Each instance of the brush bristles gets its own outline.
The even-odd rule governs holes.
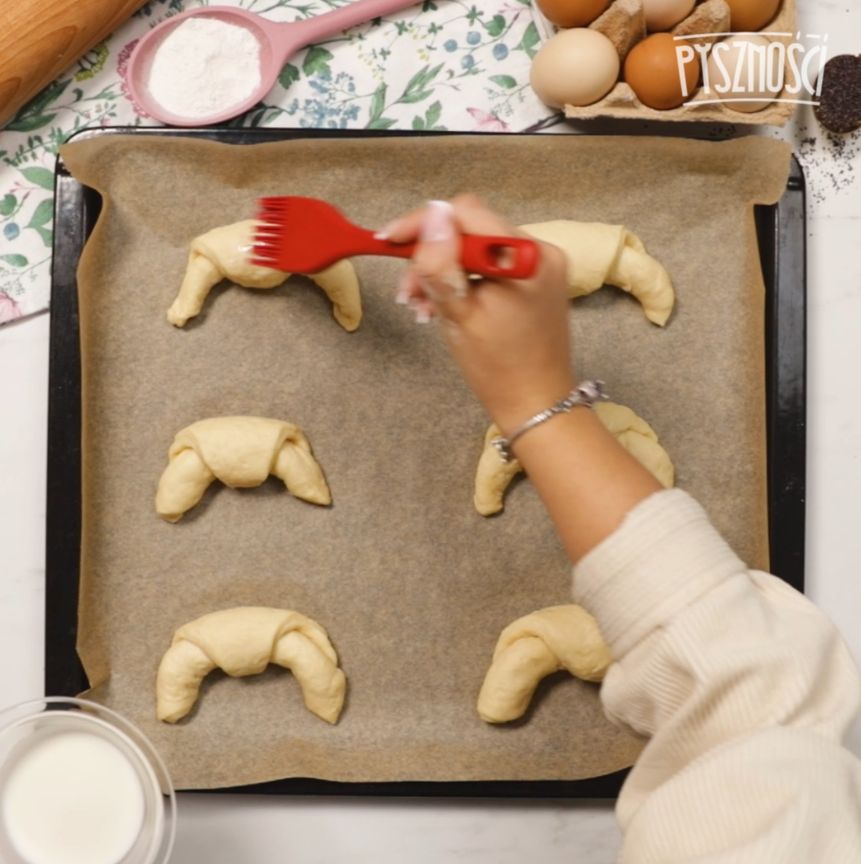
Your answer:
[[[251,263],[260,266],[277,266],[279,251],[279,246],[278,242],[281,232],[277,227],[268,225],[258,225],[255,229],[253,240]]]
[[[259,206],[263,209],[288,209],[293,203],[291,198],[287,196],[263,196],[258,201]]]
[[[251,260],[254,264],[275,269],[283,269],[285,247],[290,247],[287,241],[305,218],[308,205],[314,203],[312,199],[281,196],[261,197],[258,202],[258,213],[253,233],[253,246],[251,252]],[[308,256],[299,254],[299,260],[306,261]]]
[[[276,225],[271,223],[259,223],[255,228],[254,236],[256,241],[258,240],[276,240],[281,236],[283,229],[281,225]]]
[[[280,222],[291,209],[291,204],[289,199],[273,197],[259,200],[259,210],[258,221],[265,223],[271,221]]]
[[[290,200],[282,196],[271,196],[259,199],[258,203],[259,207],[254,241],[256,246],[259,242],[268,239],[279,240],[285,219],[291,208]]]

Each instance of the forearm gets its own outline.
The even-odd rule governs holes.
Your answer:
[[[717,864],[861,861],[861,830],[857,816],[861,794],[861,766],[839,743],[859,705],[859,677],[833,625],[805,598],[774,577],[746,569],[710,523],[702,508],[681,490],[663,491],[632,509],[617,531],[582,560],[574,572],[574,599],[596,616],[615,661],[601,688],[606,713],[650,739],[626,783],[616,811],[626,833],[622,862],[636,862],[708,860]]]
[[[572,561],[576,562],[613,532],[631,509],[661,487],[654,477],[623,449],[589,408],[579,407],[566,414],[559,415],[527,432],[514,445],[514,452],[539,494],[556,526],[559,535]]]
[[[749,573],[691,498],[679,490],[661,491],[657,481],[622,449],[591,410],[581,407],[534,428],[517,440],[512,449],[542,498],[576,567],[573,598],[595,616],[614,659],[601,690],[606,712],[651,739],[623,789],[617,812],[627,833],[622,859],[626,863],[707,861],[717,864],[861,861],[861,765],[838,745],[861,697],[857,673],[833,626],[802,597],[767,574]],[[567,264],[560,249],[543,245],[539,273],[518,283],[488,280],[465,287],[458,263],[458,233],[510,236],[517,230],[468,196],[450,206],[434,204],[390,224],[384,233],[396,242],[419,241],[414,263],[401,283],[401,300],[414,306],[421,319],[440,315],[446,340],[469,385],[505,436],[571,390]]]

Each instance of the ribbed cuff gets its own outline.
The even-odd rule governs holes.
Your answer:
[[[583,558],[573,570],[573,599],[595,616],[614,658],[618,660],[652,632],[721,582],[747,569],[715,529],[702,507],[690,496],[678,488],[655,493],[632,510],[617,530]]]

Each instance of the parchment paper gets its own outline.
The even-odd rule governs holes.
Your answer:
[[[525,721],[505,727],[485,726],[474,704],[498,634],[511,620],[543,606],[569,602],[570,567],[529,481],[513,486],[503,515],[488,520],[473,511],[471,487],[488,419],[459,378],[434,326],[420,326],[392,300],[399,261],[357,258],[366,312],[360,330],[350,335],[337,326],[323,293],[300,277],[273,291],[217,288],[199,319],[178,331],[164,317],[181,281],[189,240],[210,228],[254,215],[259,194],[307,194],[331,200],[362,225],[375,226],[426,199],[474,190],[519,223],[561,218],[625,223],[669,269],[678,293],[678,307],[665,331],[648,323],[636,301],[611,287],[571,304],[577,374],[604,378],[614,398],[652,423],[677,466],[679,484],[699,498],[740,555],[754,566],[767,567],[764,441],[763,298],[751,203],[777,201],[786,183],[789,150],[761,137],[722,143],[650,138],[496,137],[300,140],[251,147],[132,136],[95,139],[66,146],[61,155],[76,177],[106,195],[105,209],[79,263],[84,414],[84,519],[78,646],[96,699],[130,717],[155,742],[180,788],[214,787],[301,776],[350,781],[387,780],[578,779],[631,765],[643,742],[604,719],[596,687],[559,674],[542,686]],[[349,680],[348,704],[336,727],[305,711],[297,683],[280,668],[246,680],[209,675],[195,712],[175,727],[155,721],[153,678],[176,627],[202,614],[238,604],[296,608],[327,627]],[[327,510],[293,499],[276,480],[251,491],[212,487],[200,505],[175,526],[156,518],[152,498],[174,433],[201,417],[246,413],[285,419],[303,426],[330,483],[335,503]]]

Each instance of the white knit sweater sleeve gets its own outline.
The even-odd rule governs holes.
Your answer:
[[[616,811],[624,833],[623,864],[859,864],[861,860],[861,763],[840,743],[859,706],[861,687],[856,669],[835,627],[814,605],[774,576],[747,569],[717,533],[700,506],[681,490],[658,492],[635,508],[613,535],[588,554],[574,570],[574,598],[596,616],[615,659],[602,686],[601,696],[607,715],[651,739],[626,781]]]

